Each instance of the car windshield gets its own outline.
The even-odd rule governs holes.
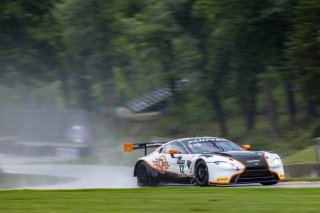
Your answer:
[[[198,153],[200,154],[218,152],[239,151],[243,151],[243,149],[241,147],[234,143],[230,141],[224,140],[219,141],[215,140],[195,140],[191,141],[187,141],[186,143],[187,147],[191,150],[192,153]]]

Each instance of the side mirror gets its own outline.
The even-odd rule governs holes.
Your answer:
[[[249,145],[242,145],[242,147],[244,150],[248,150],[248,152],[251,148],[251,146]]]
[[[176,149],[171,149],[170,148],[169,153],[173,159],[174,157],[175,159],[174,154],[176,154],[178,153],[178,150]]]

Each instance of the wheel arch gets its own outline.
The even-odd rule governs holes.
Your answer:
[[[194,164],[194,180],[198,185],[203,186],[207,186],[209,183],[210,173],[208,165],[205,159],[204,159],[200,157],[200,158],[197,159]],[[198,183],[197,178],[197,171],[196,173],[197,166],[200,162],[204,162],[202,163],[206,166],[207,170],[207,179],[206,181],[202,183]]]
[[[137,169],[138,165],[142,162],[145,162],[142,160],[138,160],[135,165],[134,169],[134,173],[133,176],[136,177],[137,175]]]
[[[160,175],[158,171],[150,166],[150,164],[146,161],[142,159],[141,159],[137,161],[134,168],[134,175],[132,176],[136,177],[137,176],[137,172],[138,166],[140,163],[145,163],[147,168],[152,176],[155,177],[159,177]]]
[[[205,162],[207,164],[205,160],[206,159],[204,159],[200,157],[201,158],[196,159],[196,160],[193,165],[193,171],[195,171],[197,164],[201,161]]]

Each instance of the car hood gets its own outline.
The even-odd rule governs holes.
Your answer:
[[[245,165],[248,168],[267,168],[268,166],[268,165],[264,156],[264,152],[246,151],[229,151],[227,152],[215,153],[212,155],[218,155],[226,157],[229,157],[238,161]]]

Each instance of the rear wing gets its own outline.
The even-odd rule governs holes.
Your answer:
[[[169,141],[160,141],[162,142],[145,143],[125,143],[124,146],[124,152],[133,152],[135,150],[140,149],[144,149],[145,151],[144,153],[146,157],[147,153],[147,149],[150,148],[155,148],[159,147],[168,142]]]

